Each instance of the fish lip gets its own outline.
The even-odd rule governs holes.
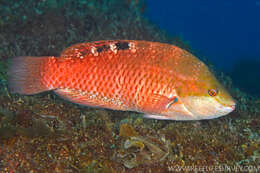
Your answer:
[[[217,113],[216,117],[223,116],[224,116],[230,113],[235,110],[235,104],[231,104],[233,105],[225,106],[221,106],[221,107]]]
[[[235,102],[234,104],[229,105],[222,108],[226,111],[224,112],[227,112],[229,113],[235,110],[236,106]]]
[[[232,110],[232,111],[235,110],[236,106],[236,104],[233,104],[229,106]]]
[[[224,109],[226,113],[227,111],[227,114],[233,111],[235,109],[231,107],[225,107]]]

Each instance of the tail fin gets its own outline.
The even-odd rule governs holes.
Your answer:
[[[16,57],[12,59],[11,58],[11,63],[9,64],[8,73],[8,85],[10,92],[15,93],[30,95],[30,94],[34,94],[49,90],[47,86],[42,83],[41,72],[42,67],[43,63],[49,58],[47,57]]]

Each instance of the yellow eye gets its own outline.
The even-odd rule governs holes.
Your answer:
[[[214,89],[209,89],[208,92],[209,95],[213,97],[217,95],[218,93],[218,91]]]

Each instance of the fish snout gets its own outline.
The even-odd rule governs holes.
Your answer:
[[[236,105],[237,104],[233,103],[232,104],[224,106],[220,106],[217,112],[218,115],[221,116],[226,115],[230,113],[235,110]]]
[[[231,109],[231,112],[235,110],[236,106],[236,102],[233,98],[231,102],[230,102],[228,107]]]
[[[235,102],[234,104],[229,106],[232,110],[233,112],[235,110],[236,106]]]

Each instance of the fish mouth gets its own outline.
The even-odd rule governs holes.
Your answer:
[[[230,111],[234,111],[236,107],[236,104],[234,104],[229,107],[233,110]]]
[[[236,106],[234,103],[233,105],[231,105],[227,107],[224,108],[224,111],[228,113],[229,113],[235,110]]]
[[[226,115],[230,113],[235,110],[236,105],[234,104],[227,106],[221,106],[217,112],[215,116],[215,118]]]

